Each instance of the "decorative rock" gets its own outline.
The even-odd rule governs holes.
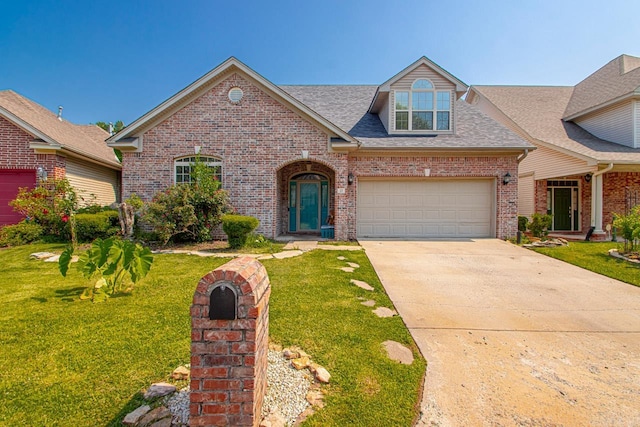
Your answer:
[[[306,398],[307,402],[311,405],[318,408],[323,408],[324,406],[324,396],[321,390],[311,390],[307,393]]]
[[[158,421],[152,424],[150,427],[169,427],[173,426],[171,417],[169,417]]]
[[[408,348],[399,343],[394,341],[389,340],[382,343],[385,349],[389,358],[402,364],[408,365],[412,364],[414,359],[412,351]]]
[[[286,427],[286,420],[280,412],[276,410],[277,411],[270,412],[263,420],[260,425],[260,427]]]
[[[40,260],[52,257],[53,256],[55,256],[55,254],[50,252],[38,252],[30,254],[29,258],[34,259]]]
[[[339,268],[339,269],[345,272],[349,272],[350,273],[354,272],[354,268],[352,267],[343,267]]]
[[[375,301],[373,300],[366,300],[368,301],[361,302],[361,304],[367,306],[367,307],[371,307],[375,306]]]
[[[337,259],[343,261],[347,259],[343,256],[338,256]]]
[[[397,312],[388,308],[384,307],[378,307],[377,309],[373,310],[373,313],[377,315],[378,317],[383,318],[393,317],[393,316],[397,315]]]
[[[347,262],[348,265],[353,268],[359,268],[360,266],[359,264],[351,262]]]
[[[185,366],[180,366],[174,370],[171,375],[172,378],[176,380],[185,380],[189,378],[190,374],[190,369]]]
[[[123,425],[136,425],[140,420],[144,416],[152,409],[147,405],[143,405],[126,415],[122,422]]]
[[[152,384],[143,396],[145,400],[150,400],[159,397],[165,396],[173,393],[176,391],[176,387],[171,384],[162,382],[164,383],[158,383]]]
[[[169,419],[169,427],[171,424],[171,414],[168,408],[161,406],[154,409],[145,415],[140,421],[138,425],[142,427],[153,425],[159,421],[165,419]]]
[[[365,290],[372,291],[374,290],[374,288],[370,286],[370,285],[363,281],[352,279],[351,278],[350,282],[359,287]]]
[[[315,371],[315,378],[320,382],[325,383],[329,383],[330,378],[331,376],[327,370],[323,367],[319,366]]]
[[[294,359],[292,359],[291,362],[292,365],[295,369],[300,370],[308,367],[310,363],[310,360],[308,356],[303,356],[305,357],[301,357]]]
[[[45,259],[44,262],[58,262],[60,257],[60,255],[54,255],[50,257]]]
[[[288,360],[292,359],[296,359],[300,357],[301,357],[300,353],[297,351],[286,348],[287,349],[284,349],[282,353],[284,357]]]

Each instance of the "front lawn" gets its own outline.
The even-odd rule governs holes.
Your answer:
[[[603,275],[638,286],[640,286],[640,265],[613,258],[608,254],[608,250],[613,248],[622,250],[623,245],[615,242],[570,242],[568,246],[555,247],[551,248],[534,248],[535,251]]]
[[[119,425],[124,415],[142,403],[140,390],[157,381],[166,380],[174,368],[189,361],[190,329],[189,308],[196,283],[205,274],[228,260],[175,254],[157,255],[150,273],[131,294],[95,304],[77,299],[86,283],[73,266],[65,280],[59,275],[57,264],[27,259],[30,253],[40,251],[62,252],[61,245],[34,245],[0,250],[0,361],[0,425],[94,426],[99,425]],[[332,376],[331,384],[325,386],[327,406],[306,421],[308,426],[331,425],[409,425],[416,414],[425,363],[399,317],[379,319],[356,298],[362,296],[376,300],[378,305],[391,306],[364,252],[330,251],[316,250],[295,258],[263,261],[272,281],[270,329],[271,340],[282,345],[298,345],[313,356],[314,360],[327,367]],[[389,361],[381,350],[381,343],[389,338],[412,346],[417,359],[408,367]],[[348,283],[351,278],[365,280],[376,289],[371,294]],[[352,274],[337,269],[345,265],[338,255],[362,266]]]

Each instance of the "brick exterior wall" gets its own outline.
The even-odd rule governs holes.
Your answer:
[[[35,154],[33,149],[29,147],[30,142],[35,138],[3,117],[0,117],[0,144],[3,149],[3,156],[0,157],[0,169],[30,169],[35,171],[38,166],[42,166],[46,170],[49,177],[55,177],[62,178],[65,174],[66,161],[64,157],[53,154]]]
[[[335,238],[341,240],[356,239],[356,215],[357,183],[347,185],[347,177],[350,172],[357,176],[383,176],[424,177],[424,168],[430,168],[433,177],[495,177],[498,183],[496,194],[496,237],[503,238],[514,236],[517,230],[517,167],[516,156],[450,156],[446,157],[410,156],[367,157],[363,155],[329,152],[329,134],[268,95],[251,80],[235,72],[190,101],[160,123],[144,132],[142,152],[125,152],[123,158],[123,199],[134,193],[149,201],[154,194],[174,184],[174,160],[179,157],[194,155],[194,146],[201,146],[201,155],[221,158],[223,165],[223,188],[229,192],[232,204],[239,214],[255,216],[261,221],[258,232],[272,238],[287,232],[289,221],[288,204],[289,178],[299,172],[317,172],[329,177],[330,207],[335,216]],[[228,90],[234,87],[240,87],[245,95],[237,105],[228,101]],[[513,181],[508,185],[502,185],[502,176],[509,171]],[[307,160],[302,158],[302,150],[310,152]]]
[[[258,426],[261,420],[261,410],[267,384],[266,370],[267,366],[270,283],[264,266],[254,258],[244,257],[235,259],[204,276],[197,285],[191,308],[192,337],[191,341],[190,426]],[[238,303],[236,320],[209,320],[210,293],[220,284],[235,289]]]

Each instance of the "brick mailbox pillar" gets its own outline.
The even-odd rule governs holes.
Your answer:
[[[267,383],[268,321],[268,305],[270,293],[270,282],[264,266],[256,260],[248,257],[234,259],[204,276],[198,283],[191,308],[191,361],[190,426],[258,426],[260,422],[262,405]]]

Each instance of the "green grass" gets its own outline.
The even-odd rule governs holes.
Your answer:
[[[613,248],[622,250],[623,245],[613,242],[570,242],[568,246],[549,248],[534,248],[535,251],[569,263],[606,276],[615,279],[638,286],[640,286],[640,269],[639,265],[611,257],[608,253],[608,250]]]
[[[121,418],[142,403],[140,391],[153,382],[166,380],[174,368],[189,361],[190,327],[189,308],[197,280],[228,260],[184,255],[156,255],[151,272],[130,295],[113,298],[105,303],[95,304],[77,299],[87,282],[72,268],[66,280],[59,275],[57,264],[27,259],[30,253],[45,250],[61,252],[62,245],[34,245],[0,250],[0,372],[0,425],[94,426],[99,425],[120,425]],[[364,253],[323,251],[317,250],[292,259],[264,261],[272,282],[270,329],[271,341],[285,345],[299,345],[332,373],[332,383],[325,387],[327,406],[306,421],[305,425],[409,425],[416,414],[420,386],[425,365],[400,318],[379,319],[357,301],[357,296],[371,297],[382,305],[391,306]],[[405,366],[387,360],[381,349],[381,343],[389,338],[410,345],[418,359],[412,366]],[[337,260],[340,255],[363,266],[353,274],[335,269],[345,263]],[[365,280],[377,289],[369,293],[349,284],[350,278]]]

